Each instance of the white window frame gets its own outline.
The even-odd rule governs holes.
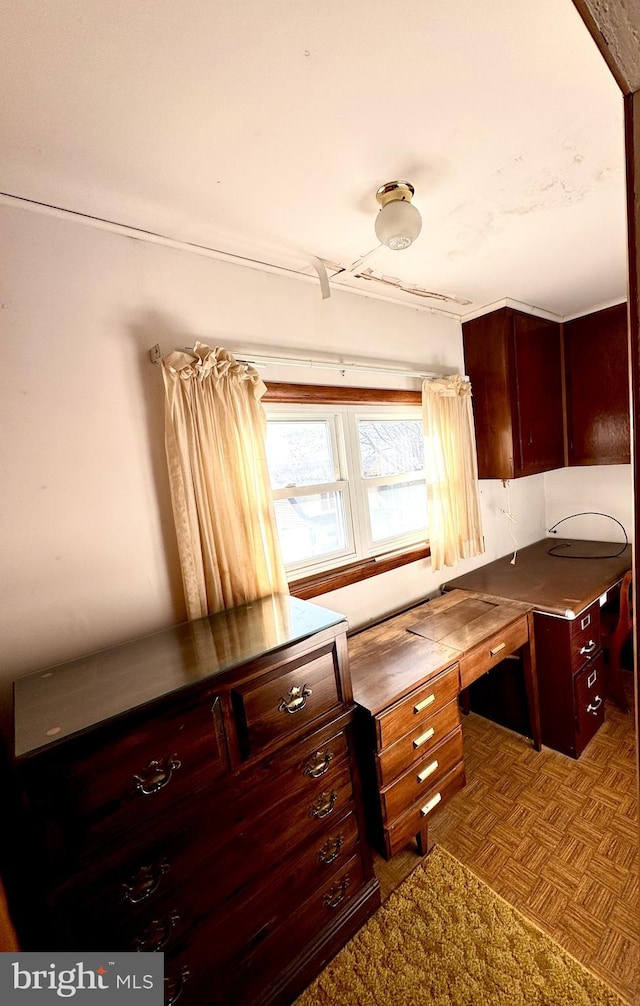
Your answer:
[[[290,497],[295,489],[295,495],[302,496],[335,491],[343,493],[347,541],[344,549],[317,558],[286,564],[287,575],[292,579],[322,573],[363,560],[369,560],[404,551],[428,542],[428,528],[376,542],[372,538],[366,487],[378,484],[389,485],[424,480],[425,472],[363,478],[360,474],[360,456],[357,425],[361,421],[410,420],[423,422],[420,406],[404,405],[367,405],[314,403],[304,404],[264,404],[267,421],[311,421],[315,418],[329,419],[338,477],[333,482],[272,490],[274,500]]]

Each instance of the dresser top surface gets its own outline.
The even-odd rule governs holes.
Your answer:
[[[15,756],[21,758],[72,737],[170,694],[200,683],[211,682],[236,668],[284,647],[301,641],[321,631],[346,622],[344,615],[288,595],[272,595],[252,602],[126,642],[75,660],[37,671],[19,678],[14,683]]]

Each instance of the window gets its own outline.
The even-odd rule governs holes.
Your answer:
[[[279,538],[290,581],[362,562],[374,563],[379,557],[427,543],[427,513],[424,474],[424,447],[420,406],[415,405],[339,404],[269,405],[267,400],[267,453]]]

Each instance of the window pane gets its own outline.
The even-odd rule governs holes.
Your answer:
[[[424,447],[422,422],[418,420],[399,420],[379,421],[363,420],[358,422],[358,436],[360,448],[362,477],[368,478],[401,474],[422,471],[424,467]]]
[[[425,482],[421,480],[408,483],[371,487],[367,489],[372,538],[373,542],[418,531],[427,527],[427,508]]]
[[[327,420],[309,421],[286,421],[272,420],[267,423],[267,457],[272,489],[289,487],[321,484],[336,481],[336,472],[332,448],[330,424]]]
[[[276,520],[283,557],[286,565],[296,564],[309,559],[323,557],[328,554],[344,550],[347,546],[347,538],[345,528],[343,493],[337,492],[328,492],[276,500],[274,503]]]

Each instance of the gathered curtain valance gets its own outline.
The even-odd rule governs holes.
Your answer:
[[[436,571],[445,565],[454,566],[460,558],[466,558],[485,552],[480,513],[477,462],[470,382],[457,375],[423,380],[422,391],[423,420],[425,439],[425,473],[427,488],[429,531],[432,569]]]
[[[240,363],[227,350],[197,342],[192,353],[175,351],[162,358],[162,368],[165,390],[165,442],[172,502],[188,616],[190,620],[276,592],[289,592],[276,532],[265,447],[266,421],[261,399],[266,389],[256,369]]]

